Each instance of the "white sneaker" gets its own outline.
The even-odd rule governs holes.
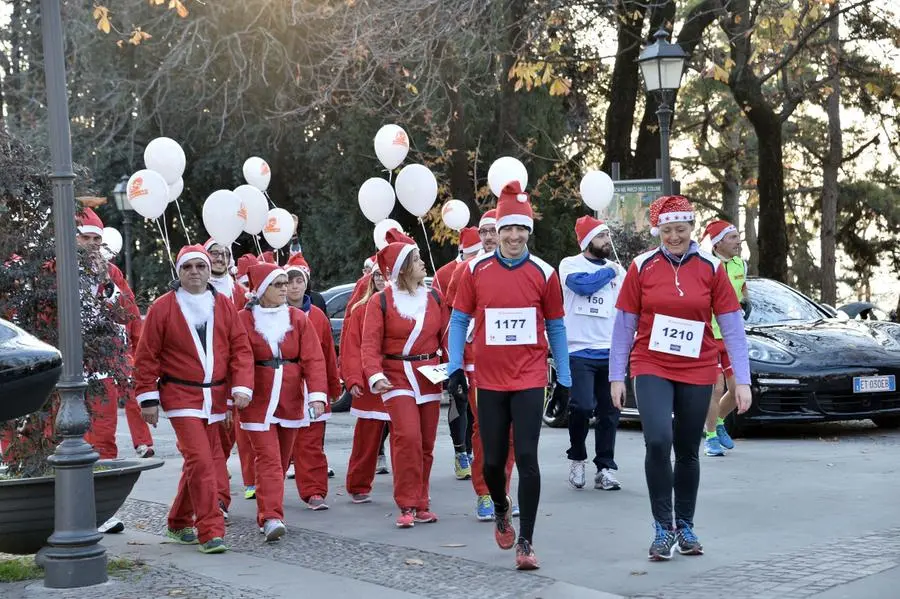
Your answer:
[[[275,541],[282,537],[286,532],[286,527],[281,520],[273,519],[269,519],[264,522],[263,531],[267,542]]]
[[[293,464],[290,464],[288,469],[286,473],[286,478],[289,479],[294,479],[295,477],[295,469]]]
[[[389,471],[387,463],[386,455],[379,455],[377,459],[376,470],[376,474],[389,474]]]
[[[143,444],[135,448],[136,453],[139,458],[149,458],[154,456],[155,452],[152,446],[148,446]]]
[[[109,519],[105,522],[98,528],[98,532],[108,534],[114,534],[123,532],[125,530],[125,526],[123,522],[114,517]]]
[[[586,483],[585,474],[585,461],[574,460],[570,460],[570,470],[568,479],[571,486],[576,489],[583,489]]]
[[[595,477],[595,489],[606,490],[618,490],[622,487],[615,476],[614,471],[604,468],[599,471]]]

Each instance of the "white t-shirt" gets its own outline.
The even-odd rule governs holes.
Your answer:
[[[564,319],[567,335],[569,354],[588,349],[609,349],[615,317],[615,306],[626,272],[619,264],[608,260],[602,266],[587,259],[583,254],[564,258],[558,268],[563,291],[565,315]],[[593,273],[608,267],[614,268],[617,274],[615,278],[590,297],[578,295],[565,284],[569,275],[577,273]]]

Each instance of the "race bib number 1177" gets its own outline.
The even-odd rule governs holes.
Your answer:
[[[521,308],[485,309],[485,324],[486,344],[503,346],[518,345],[532,345],[537,343],[536,307]]]

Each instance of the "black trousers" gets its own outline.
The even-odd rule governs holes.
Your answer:
[[[484,452],[483,476],[497,511],[504,512],[510,508],[507,502],[505,465],[508,457],[510,428],[512,427],[514,453],[519,476],[518,499],[520,510],[520,537],[532,541],[541,488],[538,452],[545,389],[543,387],[509,392],[477,389],[477,409],[480,434]]]
[[[586,441],[590,428],[590,419],[596,416],[595,433],[595,456],[593,460],[598,472],[602,469],[618,470],[614,458],[616,436],[620,413],[612,404],[609,379],[609,361],[575,357],[570,357],[570,366],[573,383],[570,392],[568,427],[570,440],[570,447],[566,454],[570,460],[584,461],[588,458]]]
[[[452,394],[450,397],[450,405],[448,411],[448,423],[451,437],[454,448],[457,453],[465,452],[472,453],[472,431],[473,427],[468,425],[473,421],[472,410],[466,397],[457,399]]]

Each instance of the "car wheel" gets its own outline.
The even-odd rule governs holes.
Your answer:
[[[736,411],[732,411],[725,419],[725,426],[728,433],[731,437],[735,438],[743,436],[744,432],[746,431],[746,427],[743,416],[738,415]]]
[[[336,400],[331,403],[331,408],[333,412],[345,412],[349,411],[351,406],[352,396],[348,390],[344,390],[340,397]]]
[[[548,361],[548,384],[545,390],[545,395],[543,416],[543,420],[550,428],[564,428],[568,426],[568,403],[565,397],[556,392],[558,386],[556,376],[554,361],[550,358]]]
[[[895,429],[900,428],[900,416],[877,416],[870,419],[880,428],[891,429]]]

